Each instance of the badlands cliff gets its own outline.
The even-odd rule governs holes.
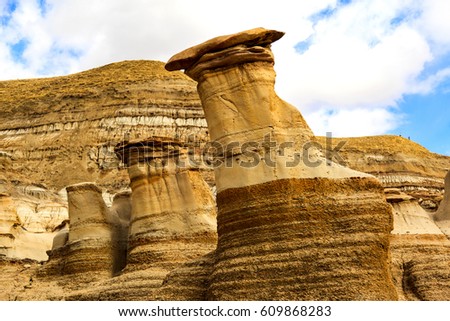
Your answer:
[[[129,189],[129,178],[114,151],[114,146],[126,139],[146,138],[151,135],[165,136],[200,144],[207,141],[207,127],[193,81],[181,73],[172,74],[166,71],[163,63],[148,61],[126,61],[64,77],[0,82],[0,169],[0,192],[9,193],[19,218],[17,223],[25,232],[15,238],[34,237],[35,241],[25,241],[26,244],[43,243],[40,251],[29,252],[26,248],[14,250],[8,256],[41,260],[47,259],[46,250],[50,249],[54,233],[58,231],[64,219],[68,219],[67,186],[84,182],[95,182],[100,186],[107,205],[111,205],[115,194]]]
[[[450,158],[432,153],[408,139],[392,136],[332,139],[314,136],[298,109],[279,98],[274,91],[274,58],[269,46],[283,36],[281,32],[259,28],[236,34],[216,38],[177,54],[166,64],[149,61],[127,61],[64,77],[0,82],[0,300],[405,300],[450,300],[449,177],[444,189],[444,178],[450,168]],[[338,155],[332,152],[336,146],[341,146]]]

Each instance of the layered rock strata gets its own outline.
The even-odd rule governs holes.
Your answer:
[[[51,247],[53,238],[58,231],[58,224],[67,217],[67,208],[62,204],[52,200],[29,196],[24,193],[12,195],[6,190],[0,192],[0,255],[15,259],[25,259],[27,258],[42,261],[49,259],[45,251]]]
[[[126,231],[112,231],[114,235],[127,235],[127,260],[118,262],[123,264],[123,269],[113,277],[90,283],[91,289],[74,288],[63,296],[65,300],[158,300],[170,297],[162,293],[161,288],[166,277],[170,272],[187,262],[198,258],[214,250],[217,243],[216,220],[216,205],[210,188],[203,179],[196,162],[192,163],[188,153],[194,151],[180,141],[165,137],[151,137],[144,140],[126,141],[116,146],[115,151],[129,172],[131,193],[126,191],[115,195],[109,214],[128,224]],[[169,294],[177,298],[178,290]],[[113,239],[113,244],[123,244]],[[113,258],[113,262],[117,263],[117,258]]]
[[[442,155],[434,154],[406,137],[392,136],[382,136],[347,138],[316,137],[317,141],[326,151],[335,160],[359,170],[372,174],[380,180],[385,188],[387,201],[393,206],[394,226],[391,237],[391,266],[394,283],[400,300],[449,300],[450,264],[448,232],[448,225],[445,220],[439,220],[440,214],[434,214],[438,207],[443,208],[444,177],[450,165],[450,158]],[[338,155],[332,150],[339,150]]]
[[[91,281],[103,278],[109,278],[122,270],[125,266],[127,253],[128,223],[126,219],[126,206],[116,206],[116,211],[111,211],[104,202],[101,189],[93,183],[81,183],[67,187],[70,228],[65,224],[56,235],[53,241],[52,250],[48,252],[50,258],[42,274],[47,275],[79,275],[81,280]],[[125,217],[120,219],[119,214]]]
[[[184,69],[186,74],[198,81],[198,90],[208,124],[210,136],[215,150],[218,215],[218,243],[213,266],[206,285],[205,298],[218,300],[390,300],[397,298],[389,270],[389,234],[392,229],[392,211],[384,199],[382,185],[372,176],[346,168],[325,160],[315,148],[312,133],[297,109],[280,99],[274,91],[275,73],[273,69],[274,62],[270,44],[282,36],[280,32],[260,28],[233,35],[215,38],[172,57],[166,65],[167,70]]]
[[[316,137],[311,144],[304,145],[302,138],[310,139],[312,134],[296,111],[289,118],[277,102],[268,114],[266,103],[262,104],[261,116],[240,110],[225,112],[230,107],[228,89],[234,75],[224,71],[223,87],[224,123],[214,111],[209,119],[218,123],[209,151],[215,158],[205,160],[212,167],[241,165],[249,169],[265,161],[267,168],[255,170],[255,175],[224,169],[217,170],[221,213],[221,240],[218,252],[208,237],[202,253],[199,243],[191,242],[186,257],[149,260],[140,265],[138,255],[126,269],[129,221],[132,215],[130,192],[116,193],[128,187],[128,175],[113,151],[116,143],[124,139],[135,143],[136,139],[153,135],[169,136],[165,144],[183,154],[186,141],[197,147],[207,141],[208,132],[194,82],[180,72],[170,73],[165,71],[162,63],[147,61],[125,61],[66,77],[0,82],[0,299],[11,300],[199,300],[221,298],[239,299],[248,297],[281,298],[286,288],[312,298],[320,295],[311,289],[321,282],[334,291],[340,286],[341,277],[350,284],[342,290],[357,295],[346,271],[352,265],[361,276],[364,272],[358,265],[368,256],[371,264],[378,262],[365,251],[366,238],[383,219],[375,212],[375,227],[357,230],[371,214],[353,215],[371,211],[369,202],[375,198],[376,187],[357,177],[349,180],[360,187],[352,189],[346,183],[338,189],[335,180],[317,179],[311,168],[299,172],[307,177],[299,184],[285,172],[298,174],[293,165],[300,162],[314,168],[322,175],[317,160],[325,161],[315,149],[322,147],[332,160],[377,177],[386,188],[387,200],[393,207],[394,227],[390,240],[392,279],[401,300],[448,300],[449,277],[448,222],[443,198],[444,178],[450,165],[450,158],[432,153],[407,138],[390,136],[332,139]],[[102,268],[74,256],[72,267],[86,269],[85,273],[67,274],[65,267],[68,251],[69,229],[65,186],[82,181],[94,181],[101,186],[108,211],[107,217],[115,250],[110,256],[112,267]],[[265,72],[254,79],[260,86],[249,87],[251,82],[244,76],[233,91],[242,96],[238,105],[247,108],[247,102],[257,101],[238,88],[246,86],[256,92],[261,87],[263,101],[274,101],[271,85],[263,85],[265,81],[273,82],[266,68],[252,62],[255,56],[266,64],[272,62],[271,53],[257,48],[257,44],[267,44],[281,35],[245,33],[230,36],[197,48],[194,55],[188,52],[181,64],[195,64],[202,55],[206,57],[192,76],[202,78],[211,73],[212,78],[222,75],[215,67],[228,63],[223,69],[240,68],[253,78],[251,64]],[[169,243],[163,238],[163,246],[137,247],[136,252],[158,251]],[[272,225],[292,238],[291,242],[271,232]],[[276,128],[260,142],[257,129],[264,133],[264,126],[271,128]],[[302,136],[289,128],[278,128],[288,121],[292,127],[302,126]],[[253,280],[261,278],[260,294],[254,294]],[[201,167],[201,173],[213,185],[215,180]],[[44,264],[24,258],[45,261],[47,249],[51,259]],[[313,201],[327,208],[323,213],[316,209]],[[174,234],[174,241],[166,248],[181,246]],[[283,141],[299,136],[299,144]],[[157,142],[148,155],[162,149]],[[251,129],[238,135],[243,123]],[[191,160],[199,151],[189,147]],[[286,223],[277,223],[276,218],[287,216]],[[323,188],[318,191],[312,189],[318,181]],[[329,236],[328,230],[337,231],[335,239]],[[346,246],[349,252],[335,245],[335,241]],[[341,274],[336,273],[337,262],[342,265]],[[240,276],[248,291],[236,281]],[[435,210],[442,203],[436,215],[424,209]],[[345,228],[349,233],[346,240],[341,232]],[[288,281],[293,272],[298,272],[298,277]],[[366,195],[354,189],[368,189]],[[334,172],[343,169],[331,164]],[[158,157],[152,157],[147,161],[155,163]],[[284,143],[273,147],[279,138]],[[246,180],[253,180],[253,185],[247,186]],[[299,212],[288,210],[295,205]],[[99,256],[108,253],[100,248]],[[298,227],[285,228],[292,223]],[[203,91],[211,92],[210,86]]]
[[[395,226],[391,241],[393,274],[401,298],[407,300],[426,300],[445,301],[450,300],[450,240],[449,233],[450,227],[449,206],[450,174],[447,174],[445,181],[445,191],[444,199],[436,213],[426,212],[417,204],[417,200],[410,199],[399,201],[399,197],[394,198],[394,212],[396,216],[401,216],[402,219],[394,220]]]
[[[110,190],[113,194],[127,185],[127,173],[119,168],[119,162],[114,152],[114,146],[126,139],[137,139],[155,135],[170,137],[186,142],[196,142],[200,144],[206,142],[208,135],[203,113],[193,81],[181,73],[170,73],[165,70],[162,62],[140,60],[115,63],[72,75],[52,78],[8,81],[0,81],[0,103],[1,107],[0,122],[0,162],[7,161],[3,154],[8,155],[15,160],[11,164],[12,169],[21,172],[32,181],[43,183],[51,189],[59,190],[69,185],[88,181],[92,181]]]
[[[434,219],[438,222],[443,226],[449,224],[450,222],[450,171],[446,174],[445,181],[445,192],[444,197],[439,207],[434,216]],[[450,231],[447,231],[446,235],[450,236]],[[446,227],[449,228],[450,226]]]
[[[114,151],[115,145],[126,139],[134,139],[156,135],[161,135],[198,145],[204,144],[208,138],[207,127],[195,87],[195,82],[182,73],[170,73],[165,70],[162,62],[138,60],[115,63],[68,76],[51,78],[5,81],[0,81],[0,186],[4,180],[8,183],[13,206],[19,217],[17,231],[26,231],[15,238],[16,249],[8,252],[15,258],[47,259],[46,251],[52,249],[53,229],[68,218],[67,200],[57,194],[67,186],[88,181],[96,183],[111,196],[123,190],[129,183],[127,171],[121,167]],[[213,176],[204,171],[206,177]]]
[[[112,227],[110,223],[109,212],[102,197],[102,192],[95,184],[89,183],[82,183],[73,185],[67,187],[69,210],[70,227],[67,244],[67,252],[65,257],[64,274],[86,273],[95,271],[108,277],[112,276],[113,272],[113,255],[114,247],[112,235]]]
[[[316,137],[317,141],[332,160],[366,173],[376,176],[385,188],[395,188],[417,199],[422,207],[431,211],[436,211],[442,198],[444,188],[443,179],[447,173],[450,163],[450,157],[432,153],[422,146],[407,138],[393,135],[384,135],[380,136],[342,138],[322,137]]]
[[[391,236],[391,248],[392,260],[391,267],[394,281],[400,299],[405,300],[448,300],[450,296],[450,241],[445,235],[438,222],[434,220],[432,212],[428,212],[420,206],[418,200],[404,193],[399,189],[386,189],[387,201],[393,206],[394,220],[394,229]]]
[[[41,184],[32,183],[19,171],[13,170],[14,159],[10,154],[0,151],[0,240],[0,255],[13,260],[29,259],[43,261],[48,259],[46,251],[51,248],[53,238],[59,230],[58,226],[68,217],[67,206],[61,198]]]
[[[197,169],[190,166],[187,156],[187,150],[180,142],[169,138],[154,137],[147,140],[128,142],[118,146],[115,150],[127,166],[131,182],[132,200],[128,250],[127,271],[139,270],[154,266],[163,267],[169,270],[180,263],[202,255],[216,247],[216,214],[215,203],[210,189]]]
[[[15,225],[18,225],[19,221],[13,202],[9,194],[2,192],[0,195],[0,256],[13,257],[12,252],[14,248],[15,234],[13,231]]]
[[[65,221],[60,231],[54,236],[51,249],[47,251],[49,259],[45,263],[45,268],[40,271],[39,275],[43,277],[49,276],[51,277],[64,275],[65,271],[65,263],[67,251],[67,245],[69,237],[69,232],[68,221]]]
[[[71,292],[65,299],[72,300],[158,300],[169,297],[161,294],[161,287],[167,274],[188,261],[198,258],[215,249],[217,243],[215,203],[209,186],[205,183],[197,167],[192,167],[187,157],[188,149],[180,141],[162,137],[152,137],[146,140],[128,141],[116,146],[116,153],[125,164],[130,175],[132,195],[123,194],[115,197],[110,211],[120,211],[120,218],[129,218],[128,254],[126,266],[118,276],[98,284],[91,291],[81,290]],[[178,290],[170,294],[176,297]]]

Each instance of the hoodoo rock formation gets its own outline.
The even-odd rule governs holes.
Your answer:
[[[65,297],[69,300],[154,300],[163,298],[160,290],[167,275],[172,271],[188,261],[196,259],[215,249],[217,244],[216,221],[216,205],[210,188],[203,179],[198,167],[190,164],[187,155],[188,150],[183,142],[166,137],[152,137],[142,140],[126,141],[116,146],[115,151],[126,166],[130,177],[131,195],[125,192],[115,197],[110,211],[127,223],[127,258],[122,267],[122,271],[114,278],[98,283],[91,283],[92,289],[75,291]],[[177,297],[178,288],[169,295]]]
[[[108,220],[109,212],[103,200],[101,190],[95,185],[91,183],[81,183],[67,187],[69,210],[69,214],[70,226],[67,244],[68,248],[64,270],[64,273],[70,274],[79,273],[98,272],[106,277],[111,277],[113,273],[113,250],[112,229]]]
[[[27,229],[13,240],[19,250],[9,251],[10,257],[47,260],[46,251],[51,249],[55,228],[68,218],[67,199],[65,191],[66,186],[84,182],[94,182],[101,188],[108,207],[115,194],[127,189],[129,182],[127,171],[119,166],[119,161],[113,149],[116,145],[126,139],[133,140],[153,135],[170,137],[185,142],[194,142],[200,145],[208,141],[207,127],[195,87],[195,82],[181,72],[176,73],[165,71],[163,62],[139,60],[115,63],[72,75],[51,78],[5,81],[0,82],[0,185],[5,185],[12,199],[12,204],[20,218],[16,227],[17,231]],[[212,174],[202,171],[208,182],[212,182]],[[22,250],[23,245],[29,246],[30,250]]]
[[[93,183],[81,183],[67,187],[69,208],[70,228],[61,230],[54,238],[53,248],[49,253],[50,259],[38,272],[36,282],[54,287],[53,296],[43,298],[74,300],[148,300],[161,299],[160,289],[167,274],[187,262],[198,258],[214,250],[217,244],[216,221],[216,208],[211,189],[203,179],[198,168],[189,165],[184,144],[170,138],[153,137],[148,139],[135,141],[126,141],[116,147],[116,151],[120,159],[126,164],[130,177],[131,194],[126,191],[115,195],[111,208],[107,208],[101,194],[101,190]],[[89,283],[88,287],[84,288],[72,283]],[[37,295],[33,299],[42,299],[42,294]]]
[[[312,133],[298,110],[280,99],[274,91],[275,73],[273,68],[274,60],[269,44],[283,36],[280,32],[259,28],[233,35],[215,38],[172,57],[165,67],[169,70],[184,69],[186,74],[198,81],[198,90],[208,125],[211,140],[217,151],[216,158],[222,161],[215,169],[218,211],[218,244],[206,294],[208,299],[221,300],[393,300],[397,298],[389,270],[389,235],[392,228],[392,212],[385,200],[381,184],[372,176],[346,168],[325,160],[314,148]]]
[[[155,137],[151,139],[125,143],[116,147],[116,152],[127,166],[131,181],[132,197],[131,214],[128,249],[127,270],[143,269],[150,266],[164,267],[168,271],[178,264],[200,256],[214,249],[217,241],[216,228],[216,207],[211,190],[202,177],[198,168],[190,168],[187,156],[187,150],[180,142],[169,138]]]
[[[117,211],[110,211],[103,200],[102,191],[94,183],[81,183],[67,187],[69,210],[69,228],[62,229],[54,238],[52,249],[49,253],[49,261],[45,268],[46,275],[66,275],[77,274],[81,275],[80,280],[86,279],[90,282],[97,279],[108,279],[118,272],[125,266],[127,249],[128,227],[128,221],[120,219]]]
[[[0,82],[0,300],[311,300],[450,300],[450,174],[443,180],[450,167],[450,157],[432,153],[413,141],[399,136],[345,138],[315,137],[298,110],[278,97],[274,90],[275,74],[271,43],[281,38],[284,33],[260,28],[216,38],[177,54],[165,66],[170,70],[183,69],[185,73],[165,70],[162,61],[125,61],[62,77]]]

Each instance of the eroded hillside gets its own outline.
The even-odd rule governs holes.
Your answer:
[[[163,62],[147,61],[123,61],[73,75],[60,77],[0,82],[0,189],[3,204],[2,215],[9,218],[2,218],[2,231],[4,242],[1,251],[12,257],[42,260],[47,258],[45,251],[50,249],[54,234],[64,226],[64,221],[68,219],[65,186],[83,182],[95,182],[102,188],[106,204],[111,205],[114,194],[129,189],[129,178],[114,152],[115,145],[122,141],[155,136],[165,136],[200,144],[207,140],[207,131],[202,109],[196,92],[195,83],[182,73],[170,73],[165,70]]]

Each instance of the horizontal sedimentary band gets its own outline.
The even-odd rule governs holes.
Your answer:
[[[270,299],[297,300],[394,300],[396,296],[388,271],[389,261],[389,234],[392,229],[392,213],[383,196],[383,189],[375,178],[312,179],[286,179],[245,187],[225,190],[218,193],[218,231],[219,237],[216,262],[209,280],[208,298],[222,300],[250,299],[257,300]]]

